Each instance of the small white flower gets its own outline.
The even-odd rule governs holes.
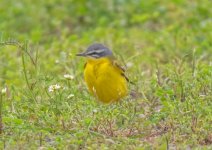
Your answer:
[[[58,64],[59,62],[59,60],[55,60],[55,63]]]
[[[94,108],[93,113],[97,113],[98,112],[96,108],[95,110]]]
[[[131,62],[129,62],[126,64],[127,68],[131,68],[134,64]]]
[[[207,95],[201,94],[200,93],[199,97],[205,97]]]
[[[50,85],[48,89],[49,92],[53,92],[57,90],[61,89],[61,86],[57,84],[53,85]]]
[[[2,94],[6,94],[7,88],[6,87],[2,89],[1,92]]]
[[[69,80],[73,80],[74,78],[74,76],[69,74],[65,74],[64,77],[65,78]]]
[[[70,96],[69,94],[67,98],[69,99],[75,96],[73,95],[75,94],[70,94]]]

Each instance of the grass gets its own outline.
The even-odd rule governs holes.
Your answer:
[[[95,0],[91,2],[83,1],[75,1],[69,2],[64,0],[42,1],[38,0],[32,3],[26,0],[15,2],[11,0],[1,0],[0,5],[0,52],[0,87],[1,91],[0,100],[1,116],[0,129],[2,125],[0,140],[0,149],[212,149],[212,139],[212,50],[211,15],[210,2],[206,0],[200,2],[196,0],[190,1],[177,0],[169,1],[159,0],[147,1],[101,1]],[[96,101],[87,91],[83,78],[83,66],[85,61],[74,54],[85,50],[87,46],[95,42],[100,42],[105,44],[113,50],[118,60],[127,66],[127,75],[136,84],[128,86],[134,93],[133,97],[128,97],[116,104],[104,105]],[[49,93],[49,87],[58,84],[58,88]],[[68,79],[64,77],[65,73],[72,75],[75,79]]]

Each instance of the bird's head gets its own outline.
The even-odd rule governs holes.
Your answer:
[[[93,44],[89,46],[86,51],[81,53],[77,54],[77,56],[89,57],[97,59],[100,58],[104,57],[111,56],[113,55],[111,50],[109,49],[105,46],[101,44]]]

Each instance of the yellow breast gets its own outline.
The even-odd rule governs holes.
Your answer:
[[[128,92],[127,87],[127,82],[124,76],[123,75],[123,71],[112,63],[114,62],[108,58],[101,58],[99,59],[88,59],[85,67],[84,74],[85,81],[87,85],[90,92],[99,100],[104,103],[109,103],[120,100],[122,98],[127,95]]]

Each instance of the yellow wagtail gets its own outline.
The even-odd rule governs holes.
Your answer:
[[[93,95],[100,101],[104,103],[109,103],[117,101],[126,96],[128,93],[127,83],[128,79],[125,75],[124,73],[124,69],[118,65],[113,55],[112,51],[103,45],[101,44],[94,44],[90,46],[89,46],[85,52],[77,54],[77,56],[82,56],[87,58],[87,61],[84,68],[84,78],[90,92]]]

